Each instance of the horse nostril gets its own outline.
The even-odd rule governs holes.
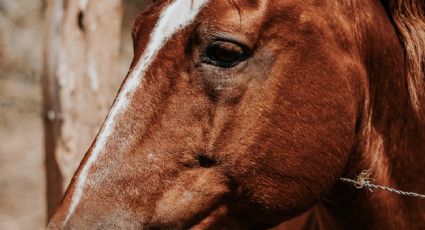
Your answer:
[[[206,168],[210,168],[211,167],[217,163],[216,160],[210,157],[205,155],[206,154],[199,154],[196,158],[199,164],[199,166]]]

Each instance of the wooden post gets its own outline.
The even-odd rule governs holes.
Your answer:
[[[60,29],[63,11],[62,6],[62,0],[47,0],[45,19],[44,60],[42,84],[43,92],[43,110],[44,132],[45,156],[47,195],[48,218],[50,218],[55,207],[60,201],[63,191],[63,178],[57,162],[55,156],[58,141],[60,133],[61,122],[57,115],[60,114],[59,95],[56,75],[57,71],[59,51]]]
[[[80,0],[46,0],[44,63],[43,92],[45,159],[47,182],[48,217],[51,217],[81,159],[95,137],[108,111],[117,90],[124,76],[118,76],[116,65],[119,53],[122,12],[121,0],[104,0],[100,1]]]

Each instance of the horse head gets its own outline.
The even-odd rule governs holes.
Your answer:
[[[380,58],[381,52],[402,54],[397,36],[383,6],[378,1],[366,1],[361,4],[349,1],[242,0],[175,0],[156,2],[137,19],[133,29],[134,57],[130,70],[97,137],[86,154],[70,185],[58,210],[50,223],[49,228],[153,228],[222,228],[237,229],[270,227],[308,210],[332,189],[339,177],[345,173],[350,158],[357,149],[368,89],[367,47],[378,46],[383,47],[373,54]],[[382,59],[382,66],[391,65]]]

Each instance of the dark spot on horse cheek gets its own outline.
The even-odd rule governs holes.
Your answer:
[[[204,154],[199,154],[196,158],[198,162],[200,167],[206,168],[210,168],[216,164],[217,162],[216,160]]]
[[[84,19],[84,12],[80,10],[77,16],[77,22],[78,26],[82,32],[85,32]]]

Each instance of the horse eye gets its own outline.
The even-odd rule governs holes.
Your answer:
[[[202,62],[205,63],[225,68],[229,68],[234,66],[241,62],[247,58],[247,53],[245,48],[239,45],[232,42],[217,41],[208,46],[202,58]]]

